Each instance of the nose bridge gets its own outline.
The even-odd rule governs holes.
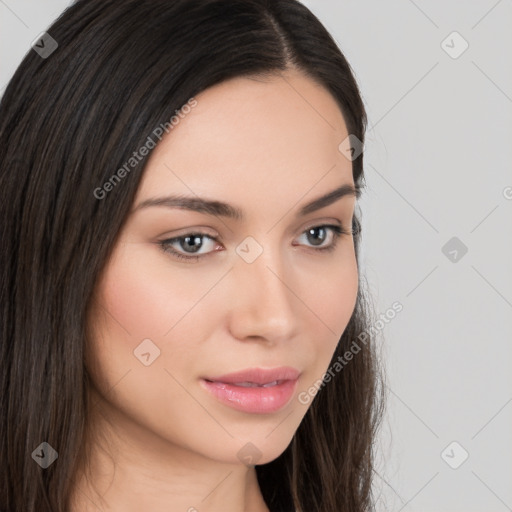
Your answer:
[[[243,257],[243,253],[235,262],[234,274],[236,282],[237,291],[236,295],[238,299],[234,306],[233,326],[237,329],[239,337],[250,336],[261,336],[269,339],[286,338],[294,335],[297,323],[296,299],[292,291],[294,286],[290,281],[292,273],[288,272],[282,253],[278,248],[271,248],[266,245],[257,257],[251,262]],[[249,245],[251,251],[256,248]],[[242,248],[248,248],[241,243]]]

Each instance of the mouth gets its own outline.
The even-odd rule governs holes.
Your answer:
[[[242,382],[232,383],[233,386],[246,387],[271,387],[282,384],[285,380],[278,380],[280,381],[275,381],[263,384],[260,384],[252,382]],[[207,381],[210,382],[216,382],[214,381]]]
[[[200,381],[203,387],[220,402],[234,409],[248,413],[262,414],[276,412],[285,407],[289,402],[296,389],[300,372],[292,367],[281,367],[267,370],[257,368],[245,370],[217,377],[202,378]]]

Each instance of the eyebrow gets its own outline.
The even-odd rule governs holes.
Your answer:
[[[163,207],[183,209],[211,215],[225,217],[239,221],[243,221],[245,217],[243,211],[239,208],[224,202],[204,198],[179,195],[174,195],[170,196],[158,197],[143,200],[132,212],[151,207]],[[361,188],[356,188],[351,184],[346,183],[322,196],[318,197],[301,207],[297,215],[303,216],[330,205],[344,197],[354,197],[359,198],[361,194]]]

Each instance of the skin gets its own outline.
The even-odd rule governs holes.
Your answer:
[[[130,215],[122,229],[112,255],[99,280],[90,314],[91,337],[86,362],[92,379],[91,396],[94,405],[89,419],[95,442],[90,448],[90,473],[77,475],[71,512],[108,511],[267,512],[253,466],[246,466],[236,454],[250,441],[260,453],[259,465],[276,459],[289,444],[310,404],[301,404],[297,396],[323,376],[356,304],[358,276],[352,235],[341,235],[333,252],[315,250],[315,237],[306,235],[309,228],[334,223],[350,229],[356,198],[348,195],[326,207],[302,217],[295,216],[302,205],[347,183],[354,185],[351,163],[337,148],[348,135],[343,116],[332,95],[296,70],[268,78],[235,78],[196,95],[197,105],[157,146],[150,157]],[[267,414],[252,414],[236,410],[220,402],[198,384],[201,377],[219,375],[251,367],[273,368],[284,364],[302,371],[293,399],[281,410]],[[241,221],[163,206],[134,210],[145,199],[179,193],[223,201],[240,207],[247,219]],[[158,241],[201,231],[218,239],[203,238],[199,254],[208,254],[196,262],[184,262],[163,251]],[[134,356],[134,351],[147,337],[160,349],[160,355],[147,367]],[[236,253],[237,246],[250,235],[264,250],[250,265]],[[328,229],[315,234],[326,239],[319,246],[333,245],[333,232]],[[180,253],[193,254],[185,242],[172,245]]]

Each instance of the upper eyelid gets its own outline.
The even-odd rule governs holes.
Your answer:
[[[352,224],[352,220],[348,220],[344,221],[338,218],[332,217],[320,221],[316,220],[306,223],[299,233],[300,234],[309,229],[317,227],[322,227],[338,223],[340,227],[346,227],[351,228]],[[197,234],[215,239],[219,238],[220,235],[211,234],[205,230],[209,228],[183,228],[183,233],[181,234],[166,238],[165,240],[170,240],[179,239],[190,235]]]

